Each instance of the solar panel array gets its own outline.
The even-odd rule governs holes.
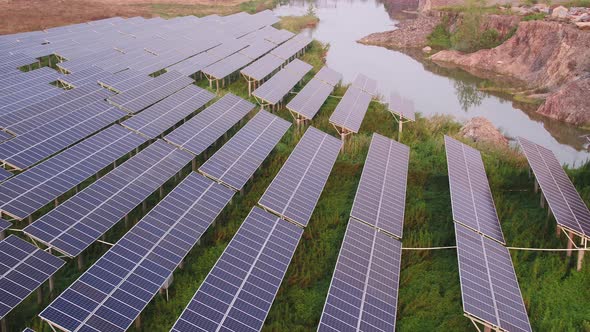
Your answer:
[[[330,123],[336,126],[354,133],[358,133],[359,130],[370,103],[372,99],[371,95],[359,89],[352,86],[346,92],[329,119]]]
[[[269,104],[274,105],[283,99],[304,76],[308,71],[312,69],[312,66],[302,61],[295,59],[258,88],[251,94]]]
[[[261,198],[259,204],[267,210],[273,212],[287,220],[306,226],[318,201],[341,147],[341,141],[313,127],[309,127],[277,175]]]
[[[401,242],[388,237],[374,228],[350,218],[340,251],[326,301],[317,331],[395,331],[397,304],[402,247]]]
[[[27,168],[96,132],[121,119],[126,116],[125,112],[109,106],[106,102],[100,102],[91,104],[73,113],[69,116],[52,121],[40,126],[36,130],[28,132],[4,143],[0,144],[0,160],[16,169],[23,169]]]
[[[388,107],[389,111],[411,121],[415,121],[415,110],[414,106],[413,101],[402,97],[398,94],[396,92],[392,92],[390,96],[390,101]]]
[[[377,84],[376,80],[370,78],[363,74],[358,74],[352,84],[352,87],[355,87],[371,95],[375,95],[377,91]]]
[[[499,328],[503,331],[532,331],[512,263],[510,254],[506,248],[499,243],[472,231],[456,223],[455,228],[463,304],[464,311],[469,315],[490,324],[495,328]]]
[[[226,132],[237,123],[254,108],[253,104],[245,100],[230,93],[229,93],[173,131],[164,137],[168,142],[192,153],[196,155],[200,154]]]
[[[152,80],[152,77],[138,71],[132,69],[128,69],[100,79],[99,78],[98,83],[102,86],[118,93],[120,93],[145,84]]]
[[[300,34],[288,40],[270,52],[272,54],[286,61],[292,58],[305,49],[312,41],[312,39],[303,35],[304,34]]]
[[[24,219],[47,204],[64,194],[88,178],[146,142],[146,139],[119,126],[115,125],[79,143],[32,168],[6,181],[0,185],[0,210],[16,219]]]
[[[257,331],[261,329],[303,232],[300,228],[256,207],[254,207],[198,290],[171,330],[177,332],[206,330]]]
[[[40,317],[53,325],[69,331],[95,330],[102,331],[126,331],[144,308],[164,285],[173,272],[234,195],[233,191],[206,178],[195,173],[191,173],[169,194],[127,233],[104,255],[41,313]]]
[[[200,172],[218,181],[223,183],[236,190],[241,190],[254,173],[270,153],[274,147],[289,128],[291,124],[276,116],[264,111],[261,111],[229,141],[199,168]]]
[[[497,241],[501,243],[505,243],[491,192],[486,175],[484,165],[480,153],[476,150],[462,143],[445,135],[445,140],[453,216],[454,221],[472,229],[477,232]]]
[[[341,80],[341,75],[325,66],[324,66],[288,104],[286,105],[287,109],[306,119],[312,119],[316,114],[332,92],[336,83]]]
[[[241,53],[235,53],[207,67],[202,70],[203,74],[215,79],[222,79],[239,70],[244,67],[251,62],[253,62],[251,58]]]
[[[590,212],[581,197],[552,151],[522,137],[519,137],[518,140],[523,150],[551,210],[558,224],[586,238],[590,237]]]
[[[0,219],[0,233],[4,232],[7,229],[13,225],[9,222],[3,219]]]
[[[374,133],[352,208],[350,216],[398,238],[402,239],[409,158],[410,148],[381,135]]]
[[[163,133],[214,99],[215,95],[212,93],[194,85],[190,85],[155,104],[138,114],[123,122],[122,125],[151,139],[155,138]]]
[[[151,194],[177,173],[192,160],[192,155],[174,148],[162,141],[158,140],[124,163],[48,213],[23,230],[27,235],[68,256],[73,257],[78,255],[147,198]]]
[[[245,76],[249,77],[254,80],[258,81],[263,79],[267,77],[272,74],[275,70],[279,69],[285,61],[271,54],[267,54],[251,64],[241,70],[240,73]]]
[[[65,264],[64,261],[52,255],[13,235],[11,235],[0,242],[0,320],[47,280]]]
[[[120,94],[114,96],[108,99],[110,103],[130,113],[136,113],[142,110],[176,92],[193,83],[193,80],[175,71],[171,71],[161,75],[152,80],[144,84],[128,90]]]
[[[67,85],[71,87],[75,87],[87,84],[98,84],[98,81],[112,76],[113,74],[98,67],[93,66],[75,73],[67,75],[62,75],[59,79],[60,82]]]
[[[239,53],[244,55],[251,59],[251,61],[255,60],[259,58],[267,53],[276,47],[276,44],[273,43],[264,39],[259,39],[251,42],[249,46],[241,50]]]

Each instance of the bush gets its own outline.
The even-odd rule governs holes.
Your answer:
[[[444,24],[438,24],[434,29],[432,33],[427,37],[429,46],[437,48],[447,49],[451,47],[451,34],[447,29]]]
[[[528,21],[541,20],[545,18],[546,14],[544,13],[533,13],[535,14],[531,14],[524,16],[522,20],[524,21]]]

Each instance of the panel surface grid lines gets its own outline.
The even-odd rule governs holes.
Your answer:
[[[24,219],[36,211],[81,183],[85,180],[111,164],[118,159],[146,142],[146,139],[119,126],[115,125],[106,129],[91,137],[50,158],[36,166],[19,174],[0,185],[0,209],[5,213],[16,219]]]
[[[320,71],[314,77],[332,86],[336,86],[340,81],[342,79],[342,75],[334,70],[326,66],[325,66],[320,69]]]
[[[357,134],[359,130],[372,98],[371,95],[353,86],[348,88],[345,94],[330,117],[329,119],[330,123]]]
[[[138,114],[123,122],[122,125],[130,129],[140,133],[150,138],[155,138],[202,107],[216,96],[213,93],[193,85],[189,85],[183,89],[155,104]]]
[[[196,173],[191,173],[88,270],[41,313],[40,317],[68,331],[80,331],[88,329],[99,331],[125,331],[139,315],[144,308],[164,285],[173,272],[234,195],[234,191]]]
[[[384,331],[393,332],[395,329],[401,260],[402,246],[400,241],[393,239],[371,227],[350,218],[340,251],[318,328],[318,331],[336,332],[369,331]]]
[[[192,156],[186,152],[176,149],[162,141],[158,140],[124,163],[48,213],[23,230],[27,235],[49,246],[66,255],[73,257],[78,255],[136,207],[192,160]]]
[[[313,127],[309,127],[281,169],[259,201],[260,205],[284,218],[302,225],[306,226],[310,219],[341,148],[341,141]]]
[[[169,134],[164,138],[169,142],[196,155],[201,153],[238,122],[254,108],[253,104],[245,100],[230,93],[223,97]]]
[[[241,70],[242,74],[256,81],[261,80],[268,76],[273,72],[279,68],[284,62],[284,60],[275,56],[271,54],[267,54],[253,63]]]
[[[149,106],[193,83],[193,80],[175,71],[170,71],[155,78],[142,85],[109,98],[109,102],[131,113],[136,113]]]
[[[532,331],[509,252],[503,245],[474,232],[456,223],[455,230],[457,244],[458,260],[463,306],[465,313],[478,319],[500,328],[504,331],[517,332],[525,332]]]
[[[0,242],[0,319],[2,319],[15,307],[46,281],[65,264],[65,261],[50,254],[21,239],[14,235],[11,235]]]
[[[402,239],[406,195],[407,179],[410,150],[407,146],[375,133],[372,140],[354,201],[351,213],[352,217],[371,225],[398,238]]]
[[[446,150],[453,217],[455,221],[497,241],[504,244],[505,242],[491,192],[488,182],[480,152],[445,135],[445,144]]]
[[[12,225],[11,223],[3,219],[0,219],[0,232],[2,232],[11,227]]]
[[[306,86],[285,106],[291,111],[307,119],[312,119],[317,113],[332,92],[334,88],[315,77],[306,84]]]
[[[368,77],[363,74],[358,74],[354,81],[353,80],[352,86],[362,90],[371,95],[375,95],[377,91],[377,81]]]
[[[272,304],[302,234],[303,230],[295,225],[281,220],[277,217],[259,208],[254,207],[198,290],[173,327],[174,332],[230,330],[244,332],[253,331],[260,331]]]
[[[586,238],[590,237],[590,212],[581,197],[552,151],[544,147],[522,137],[517,138],[521,146],[540,186],[542,193],[546,199],[552,212],[558,224],[571,230]]]
[[[261,111],[229,141],[200,167],[199,171],[217,180],[222,182],[236,190],[241,190],[257,169],[290,127],[290,123],[280,118],[265,111]]]
[[[392,92],[390,95],[390,100],[388,106],[389,111],[393,113],[401,116],[401,117],[411,121],[415,121],[415,107],[413,101],[402,97],[396,92]]]
[[[305,75],[308,71],[312,69],[312,66],[297,59],[291,62],[280,71],[263,84],[252,93],[252,95],[270,104],[276,104],[285,97]]]

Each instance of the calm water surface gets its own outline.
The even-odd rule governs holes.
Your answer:
[[[391,91],[396,91],[401,95],[413,101],[417,111],[426,116],[437,114],[449,114],[462,121],[478,116],[483,116],[490,120],[509,137],[523,136],[545,146],[553,151],[562,163],[575,167],[590,159],[590,153],[586,150],[585,141],[581,136],[588,133],[576,128],[515,108],[512,101],[478,91],[476,87],[478,79],[459,70],[447,70],[430,63],[422,63],[403,53],[380,47],[357,44],[357,40],[371,33],[394,29],[397,22],[386,10],[383,4],[377,0],[347,0],[343,1],[327,0],[310,1],[292,0],[274,9],[277,15],[304,15],[310,3],[314,5],[316,14],[321,19],[318,27],[304,31],[314,38],[330,45],[327,57],[327,65],[343,74],[345,84],[351,82],[358,73],[363,73],[377,80],[380,94],[387,100]]]

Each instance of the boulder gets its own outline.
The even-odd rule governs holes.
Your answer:
[[[429,46],[424,47],[422,50],[424,53],[430,53],[432,50],[433,49]]]
[[[578,22],[590,22],[590,14],[586,13],[583,14],[578,17]]]
[[[461,129],[459,134],[463,137],[468,138],[476,142],[482,142],[497,146],[508,147],[508,140],[490,121],[483,117],[476,117],[469,120]]]
[[[565,7],[563,6],[559,6],[555,8],[554,8],[551,14],[552,17],[559,18],[566,18],[568,14],[569,10]]]
[[[581,30],[590,30],[590,22],[575,22],[576,26]]]

